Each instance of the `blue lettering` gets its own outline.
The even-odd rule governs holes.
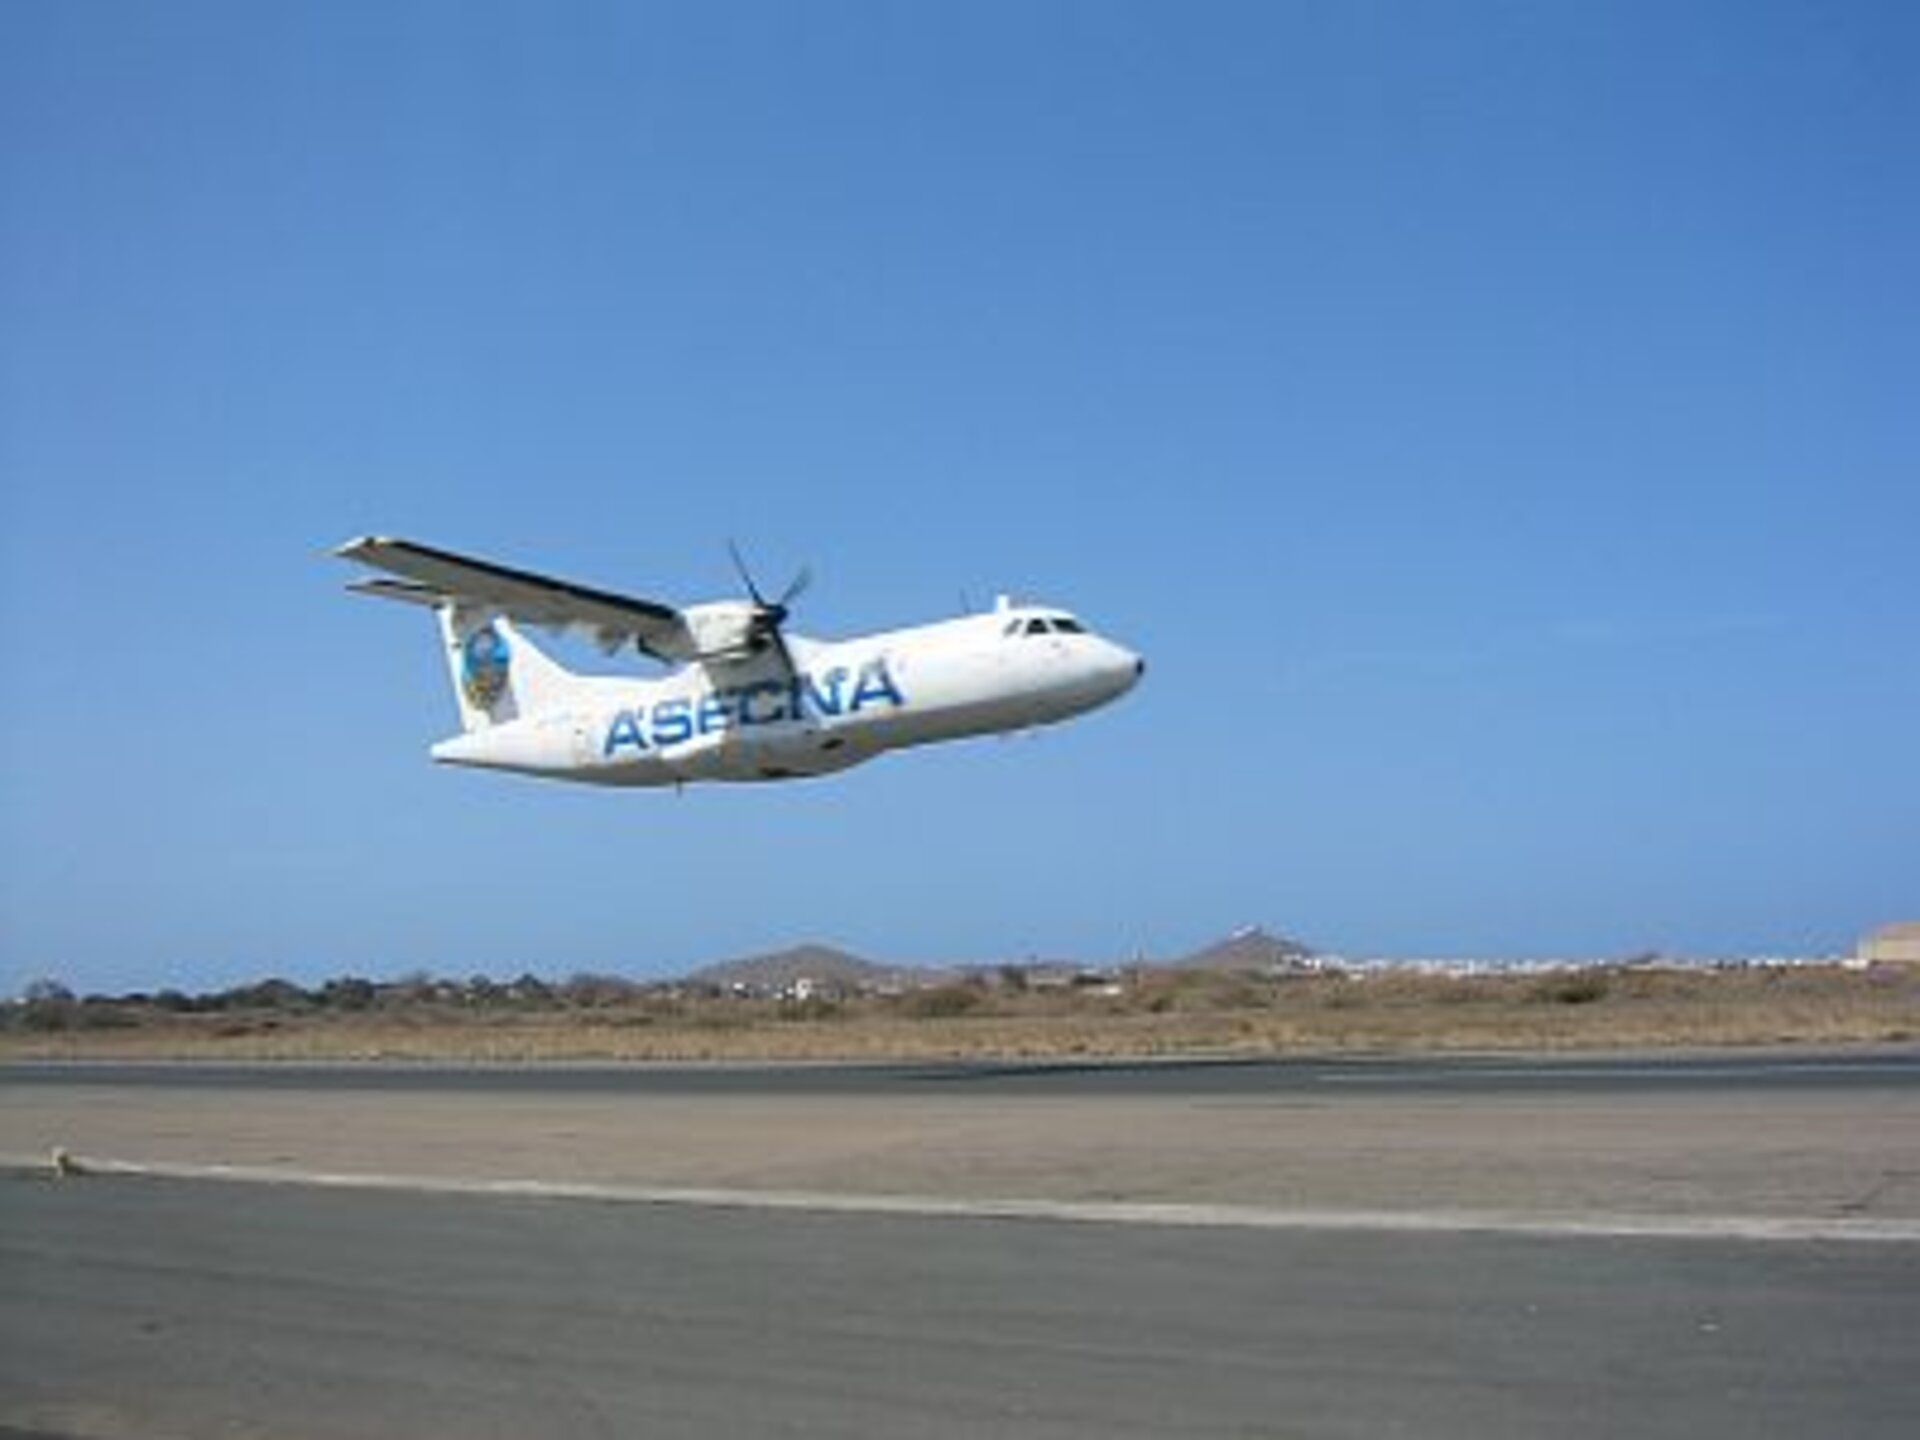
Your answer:
[[[740,724],[754,726],[776,723],[787,718],[787,687],[775,681],[761,681],[738,690]],[[763,698],[772,701],[771,709],[756,709],[755,701]]]
[[[856,673],[838,665],[821,675],[799,674],[786,681],[768,680],[708,692],[701,696],[661,700],[648,710],[621,710],[611,718],[602,746],[602,759],[612,759],[625,749],[636,753],[683,744],[698,735],[803,720],[809,716],[836,717],[882,703],[899,709],[908,703],[882,657],[864,663]]]
[[[865,705],[885,700],[898,709],[906,704],[905,698],[892,679],[884,659],[875,659],[862,667],[850,706],[851,711],[858,713]]]
[[[681,698],[662,701],[655,705],[652,712],[653,742],[659,746],[671,746],[691,739],[695,731],[689,700]]]
[[[609,727],[603,747],[603,758],[611,758],[622,746],[630,746],[638,752],[647,748],[637,717],[633,711],[624,710],[617,713]]]
[[[734,717],[731,692],[715,691],[700,698],[697,711],[698,728],[701,734],[732,728]]]
[[[796,714],[802,713],[804,708],[810,708],[820,715],[837,716],[843,713],[845,706],[843,690],[849,674],[843,667],[836,667],[826,673],[824,691],[811,673],[795,681]]]

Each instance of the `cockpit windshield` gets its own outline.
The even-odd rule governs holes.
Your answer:
[[[1007,637],[1025,636],[1038,636],[1050,634],[1083,634],[1088,633],[1083,625],[1077,619],[1065,614],[1041,616],[1016,617],[1008,622],[1002,631]]]

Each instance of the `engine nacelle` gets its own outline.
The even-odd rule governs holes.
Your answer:
[[[718,601],[687,607],[680,612],[700,657],[741,656],[753,652],[761,634],[757,622],[760,608],[748,601]]]

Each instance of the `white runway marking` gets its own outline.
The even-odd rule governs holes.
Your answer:
[[[1036,1198],[973,1199],[905,1194],[874,1194],[483,1179],[312,1171],[287,1168],[121,1161],[71,1156],[78,1176],[60,1182],[86,1184],[86,1177],[132,1177],[395,1192],[931,1218],[1026,1220],[1071,1223],[1283,1230],[1333,1230],[1408,1233],[1480,1233],[1572,1237],[1812,1242],[1920,1243],[1920,1220],[1851,1217],[1589,1213],[1489,1210],[1482,1211],[1293,1209],[1235,1204],[1064,1200]],[[0,1154],[0,1168],[53,1173],[47,1158]]]

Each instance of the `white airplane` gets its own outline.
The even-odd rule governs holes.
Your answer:
[[[394,538],[364,537],[341,546],[335,554],[389,573],[348,587],[358,592],[415,603],[436,611],[464,731],[430,747],[435,761],[604,785],[653,786],[798,778],[843,770],[891,749],[1050,724],[1104,705],[1133,687],[1146,662],[1055,608],[998,602],[995,611],[840,641],[810,639],[784,630],[791,604],[809,580],[806,571],[774,602],[762,596],[735,550],[734,559],[751,598],[679,607],[613,594]],[[658,679],[571,673],[530,642],[519,625],[585,630],[610,654],[626,646],[679,668]]]

